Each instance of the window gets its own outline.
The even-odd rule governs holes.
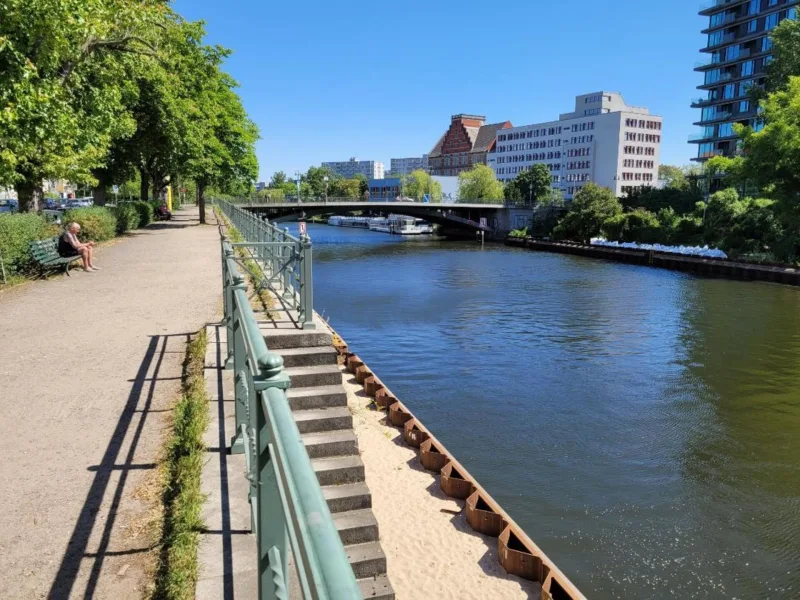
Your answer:
[[[749,76],[753,75],[754,71],[755,62],[753,60],[749,60],[742,63],[741,72],[741,76],[746,77],[744,76]]]
[[[757,19],[753,19],[747,23],[746,32],[747,34],[751,34],[756,32],[757,30],[758,21]]]
[[[750,104],[749,100],[742,100],[744,101],[740,101],[739,107],[739,111],[740,113],[744,113],[749,112],[750,108]]]
[[[746,15],[754,15],[759,12],[761,0],[750,0],[747,10]]]
[[[773,46],[773,42],[770,36],[763,38],[762,39],[762,52],[764,52],[769,51]]]
[[[774,13],[767,16],[765,20],[765,31],[769,31],[773,29],[777,26],[778,22],[778,13]]]
[[[728,137],[734,135],[733,127],[733,123],[724,123],[719,126],[719,134],[718,132],[719,137]]]

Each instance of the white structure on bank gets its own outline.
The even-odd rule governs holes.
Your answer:
[[[402,158],[392,158],[390,161],[391,175],[395,177],[407,175],[416,170],[421,170],[428,171],[428,155],[424,154],[422,157]]]
[[[517,174],[536,164],[545,164],[551,172],[553,188],[562,189],[565,199],[571,199],[576,191],[590,181],[611,189],[619,197],[639,187],[656,185],[660,160],[662,117],[651,115],[648,109],[626,105],[621,95],[613,92],[597,92],[576,97],[575,111],[561,115],[557,121],[514,127],[497,131],[495,152],[489,152],[488,165],[493,168],[498,179],[505,182],[515,178]]]
[[[368,179],[384,179],[384,163],[377,161],[360,161],[356,158],[351,158],[347,161],[335,162],[323,162],[321,166],[327,168],[335,174],[345,178],[349,179],[358,174],[362,174]]]

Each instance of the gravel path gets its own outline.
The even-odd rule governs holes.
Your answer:
[[[0,293],[0,526],[0,598],[140,598],[150,576],[146,573],[148,537],[143,530],[147,509],[141,493],[157,459],[169,407],[179,391],[186,339],[221,312],[218,232],[215,226],[199,226],[195,207],[179,211],[172,222],[155,224],[97,251],[97,263],[103,270],[89,274],[75,268],[71,277],[59,276]]]

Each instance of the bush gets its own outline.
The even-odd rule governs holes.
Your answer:
[[[142,201],[136,201],[131,203],[137,212],[139,217],[138,226],[140,227],[144,227],[148,225],[153,221],[154,213],[154,208],[151,203]]]
[[[117,230],[117,219],[110,209],[103,207],[88,207],[68,210],[64,215],[63,220],[65,226],[72,222],[77,222],[81,227],[81,231],[79,237],[82,241],[105,241],[115,237]]]
[[[140,218],[139,213],[131,203],[122,203],[115,208],[110,209],[117,219],[117,227],[116,231],[118,235],[137,228],[139,227]]]
[[[663,243],[664,237],[660,222],[655,214],[640,208],[609,219],[603,226],[603,232],[607,238],[616,241],[642,243],[646,244],[657,243]]]
[[[32,261],[29,245],[31,241],[57,236],[59,231],[58,227],[50,224],[42,217],[36,214],[22,213],[2,213],[0,217],[0,251],[6,269],[13,270],[19,272],[25,269]]]

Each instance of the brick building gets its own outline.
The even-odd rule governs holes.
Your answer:
[[[484,116],[462,114],[458,114],[451,117],[451,124],[448,130],[443,134],[429,154],[428,160],[431,174],[438,176],[453,176],[470,169],[477,164],[487,164],[487,154],[494,148],[497,131],[513,127],[509,121],[486,125]]]

